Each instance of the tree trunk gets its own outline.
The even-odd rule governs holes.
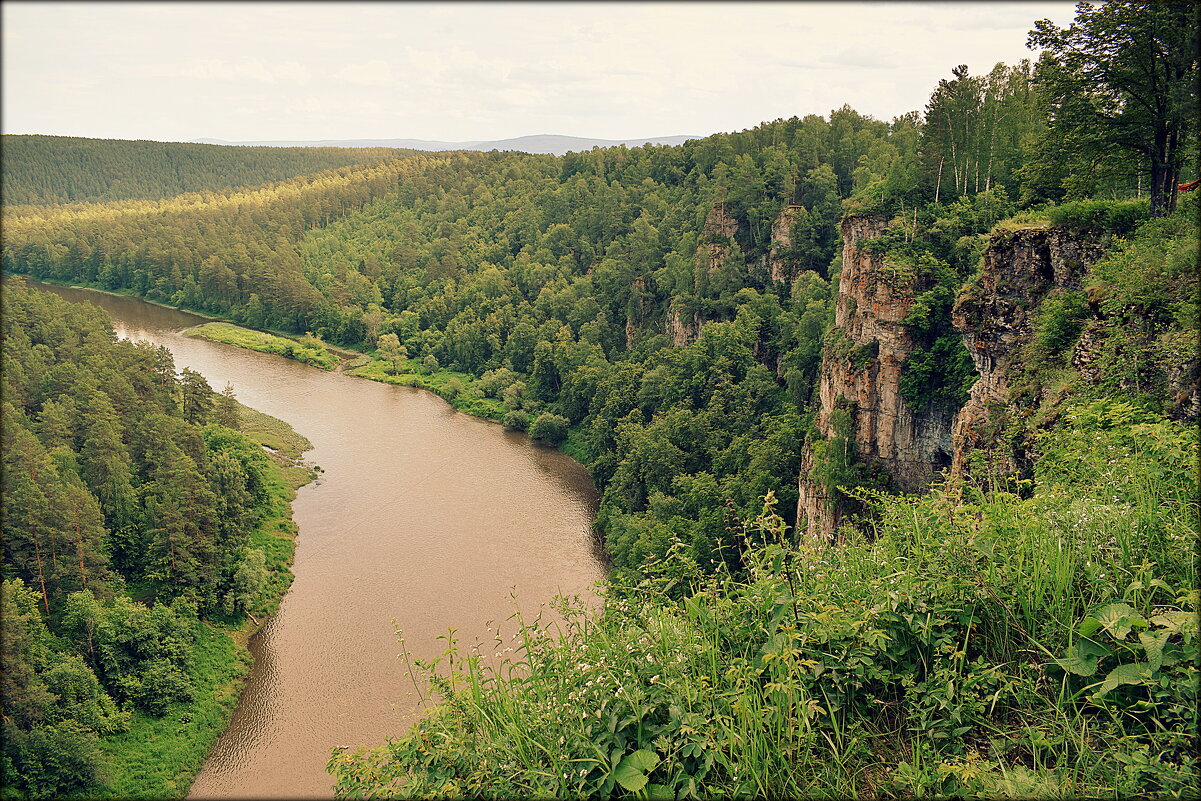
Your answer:
[[[1167,216],[1175,210],[1177,195],[1177,183],[1179,175],[1179,160],[1176,156],[1176,149],[1178,142],[1178,132],[1169,130],[1165,127],[1156,132],[1150,159],[1150,201],[1152,217]]]
[[[43,565],[39,546],[36,537],[37,537],[36,528],[33,532],[33,542],[35,549],[35,553],[39,580],[42,592],[45,610],[48,618],[50,614],[48,602],[48,595],[44,576]]]

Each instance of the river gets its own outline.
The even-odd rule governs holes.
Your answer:
[[[591,597],[604,571],[591,531],[598,496],[585,469],[566,455],[533,443],[525,436],[460,413],[432,393],[327,372],[290,360],[178,334],[203,319],[131,298],[29,282],[72,301],[92,303],[109,311],[119,336],[167,346],[178,368],[192,367],[218,391],[231,382],[239,401],[286,421],[314,443],[306,458],[324,468],[320,481],[302,488],[292,508],[299,531],[294,567],[296,579],[278,612],[250,642],[256,662],[233,719],[192,786],[190,798],[331,798],[332,780],[324,770],[331,746],[377,744],[403,733],[419,714],[419,705],[394,632],[402,629],[410,653],[428,659],[442,652],[449,627],[466,644],[490,641],[488,625],[504,624],[515,609],[512,593],[527,615],[560,592]]]

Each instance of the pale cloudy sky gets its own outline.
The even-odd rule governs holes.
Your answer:
[[[923,107],[933,87],[961,62],[976,73],[1037,55],[1025,48],[1026,33],[1036,19],[1049,18],[1063,26],[1075,16],[1072,2],[893,2],[451,3],[184,2],[64,3],[3,0],[2,131],[180,142],[205,137],[231,140],[393,138],[484,140],[544,133],[618,139],[741,130],[773,118],[822,114],[845,104],[882,120]]]

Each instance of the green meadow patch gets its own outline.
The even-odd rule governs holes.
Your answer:
[[[319,338],[309,335],[295,339],[250,329],[224,322],[211,322],[186,330],[184,334],[260,352],[281,355],[327,370],[331,370],[341,361]]]

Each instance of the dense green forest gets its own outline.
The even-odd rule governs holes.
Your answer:
[[[57,136],[4,134],[0,143],[3,194],[5,205],[50,205],[163,198],[190,192],[209,192],[282,180],[298,175],[357,164],[373,163],[405,152],[390,148],[320,148],[232,147],[206,144],[108,140]]]
[[[954,250],[1007,215],[1021,191],[1062,196],[1066,189],[1017,182],[1021,145],[1044,129],[1028,63],[979,77],[963,74],[941,85],[930,103],[952,96],[955,126],[973,125],[972,146],[946,143],[915,114],[885,124],[842,107],[828,117],[779,120],[739,134],[721,134],[675,147],[598,150],[559,158],[506,153],[425,155],[309,176],[258,189],[133,204],[72,206],[19,215],[6,224],[5,268],[39,278],[134,290],[146,297],[222,315],[254,327],[311,333],[333,343],[371,349],[392,336],[415,371],[447,368],[470,376],[465,393],[501,400],[507,422],[523,428],[547,413],[571,428],[570,450],[589,466],[604,496],[599,524],[617,566],[634,568],[677,536],[689,541],[702,563],[713,564],[719,551],[736,567],[739,549],[721,523],[729,502],[749,516],[768,490],[795,504],[795,476],[827,326],[843,202],[919,213],[918,227],[937,232],[928,248],[963,274],[971,258]],[[952,168],[922,160],[927,151],[944,146],[960,160]],[[1107,185],[1110,194],[1126,191],[1133,177]],[[771,234],[783,219],[788,244]],[[961,176],[942,187],[940,169]]]
[[[230,392],[215,394],[200,375],[184,367],[178,374],[167,349],[117,340],[104,312],[32,290],[16,279],[4,286],[3,343],[3,710],[4,714],[3,781],[5,797],[56,797],[95,789],[104,794],[178,794],[227,720],[235,695],[230,684],[245,673],[247,657],[231,640],[249,613],[269,610],[290,583],[289,491],[282,474],[256,442],[238,432],[241,410]],[[195,722],[191,727],[164,727],[164,715]],[[192,732],[176,739],[147,734],[157,729]]]
[[[4,271],[122,291],[270,330],[364,351],[357,374],[430,386],[460,407],[560,445],[588,467],[602,495],[597,524],[615,566],[599,620],[568,610],[565,634],[529,625],[516,663],[485,668],[474,654],[428,666],[431,686],[448,702],[393,747],[336,756],[330,765],[345,795],[744,795],[1187,795],[1197,778],[1188,733],[1196,728],[1195,416],[1163,376],[1197,369],[1197,200],[1176,187],[1197,177],[1197,9],[1190,4],[1114,2],[1081,8],[1069,29],[1038,22],[1029,37],[1040,58],[975,74],[961,64],[934,87],[925,108],[885,123],[844,108],[669,146],[600,149],[558,157],[495,152],[408,155],[244,186],[109,202],[5,210]],[[842,265],[840,222],[878,219],[885,232],[867,245],[903,275],[918,299],[903,325],[918,346],[903,365],[899,392],[913,408],[961,408],[978,373],[951,321],[956,299],[977,291],[986,250],[1024,226],[1051,226],[1088,237],[1102,253],[1075,290],[1034,299],[1035,340],[1022,353],[1008,420],[992,436],[1028,454],[1024,469],[1002,481],[956,478],[917,498],[898,495],[887,477],[858,463],[846,433],[824,439],[815,426],[822,357],[843,347],[832,327]],[[812,474],[858,513],[834,549],[792,535],[804,448],[818,455]],[[192,604],[220,604],[229,563],[207,563],[207,552],[185,560]],[[124,564],[119,540],[110,558],[135,581],[152,587],[166,568]],[[1071,356],[1086,331],[1095,359],[1083,370]],[[875,357],[868,351],[843,354],[864,367]]]

